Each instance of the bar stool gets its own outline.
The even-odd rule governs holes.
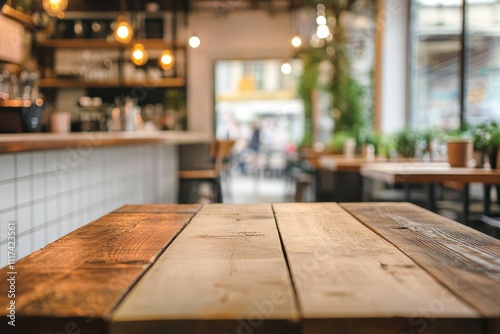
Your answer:
[[[227,172],[227,161],[231,153],[232,148],[234,144],[234,140],[217,140],[212,143],[211,148],[211,154],[214,158],[214,164],[208,169],[178,171],[179,185],[178,202],[182,204],[191,203],[198,203],[202,204],[213,203],[223,203],[221,178],[222,174]]]

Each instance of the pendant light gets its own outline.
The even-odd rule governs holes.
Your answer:
[[[133,38],[134,32],[131,26],[128,22],[124,14],[119,14],[117,20],[117,25],[114,34],[116,42],[117,41],[124,44],[128,44]],[[126,0],[121,0],[120,7],[121,13],[124,13],[126,10]]]
[[[297,17],[297,12],[292,10],[294,9],[292,8],[291,7],[290,16],[290,30],[295,32],[291,40],[291,43],[294,48],[298,48],[302,45],[302,40],[299,34],[297,23],[298,18]]]
[[[144,50],[144,45],[140,43],[135,43],[131,51],[131,62],[137,66],[142,66],[146,64],[148,60],[148,55],[145,49]],[[144,27],[143,25],[139,23],[137,29],[138,30],[137,37],[140,39],[145,39],[145,34]]]
[[[170,70],[174,66],[175,62],[175,58],[172,52],[168,49],[163,49],[163,50],[159,59],[159,64],[163,70]],[[177,1],[174,1],[173,6],[173,15],[171,23],[172,23],[172,30],[171,28],[172,36],[172,45],[174,53],[176,53],[177,45]],[[176,75],[176,69],[174,69],[174,75]]]
[[[190,47],[194,49],[195,48],[199,47],[201,43],[201,41],[199,37],[195,35],[194,35],[190,37],[188,42],[189,42]]]
[[[143,44],[139,43],[136,43],[133,48],[131,52],[131,60],[135,65],[140,66],[144,65],[148,61],[148,57],[147,53],[144,48]]]
[[[132,40],[134,33],[133,29],[127,21],[124,15],[119,15],[118,18],[118,24],[115,31],[115,39],[119,42],[125,44],[129,43]]]
[[[291,41],[292,46],[294,46],[296,48],[300,47],[302,43],[302,41],[300,37],[301,36],[296,35],[294,36],[293,37]]]
[[[163,51],[159,60],[160,65],[164,70],[168,70],[172,68],[175,62],[175,59],[172,53],[167,49],[163,50]]]
[[[42,5],[45,12],[50,16],[59,18],[63,18],[64,16],[64,12],[67,8],[68,4],[68,0],[42,0]]]

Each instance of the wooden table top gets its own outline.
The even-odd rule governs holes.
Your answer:
[[[429,183],[450,182],[471,183],[500,184],[500,170],[496,169],[468,168],[463,168],[451,167],[446,163],[418,163],[413,162],[409,163],[380,163],[366,164],[361,167],[360,172],[363,176],[389,183]]]
[[[322,155],[314,159],[313,166],[320,169],[331,171],[337,171],[358,172],[362,166],[368,162],[379,161],[385,161],[385,159],[381,159],[377,158],[377,160],[373,159],[368,159],[364,157],[357,156],[353,157],[347,157],[343,155]]]
[[[160,333],[405,333],[500,333],[500,241],[409,203],[282,203],[242,205],[222,204],[198,205],[131,205],[125,206],[67,235],[15,264],[16,278],[16,328],[19,333],[111,333],[115,334]],[[1,333],[12,333],[12,328],[7,325],[8,283],[3,277],[0,283]],[[1,271],[5,277],[11,268],[5,267]]]
[[[388,160],[384,157],[377,157],[369,158],[360,156],[348,157],[344,155],[338,155],[327,154],[323,155],[319,155],[310,159],[312,165],[317,168],[334,172],[338,171],[359,172],[366,166],[380,165],[383,166],[405,165],[410,164],[414,166],[418,166],[449,167],[449,163],[441,161],[439,162],[428,162],[416,161],[413,159],[400,159],[396,161]]]

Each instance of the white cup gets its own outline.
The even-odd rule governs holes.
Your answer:
[[[59,133],[70,132],[71,128],[71,113],[69,112],[53,112],[51,115],[51,131]]]
[[[356,142],[354,138],[348,138],[345,142],[344,144],[343,151],[345,157],[348,158],[353,158],[355,155]]]

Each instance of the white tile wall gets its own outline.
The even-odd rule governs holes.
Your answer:
[[[177,151],[174,145],[146,145],[93,148],[83,144],[81,148],[11,154],[0,154],[0,267],[7,265],[7,225],[10,220],[17,223],[18,258],[24,257],[66,234],[92,221],[125,204],[160,203],[175,203],[177,194]]]
[[[13,154],[4,154],[0,155],[0,181],[9,180],[14,178],[15,176],[15,155]]]

